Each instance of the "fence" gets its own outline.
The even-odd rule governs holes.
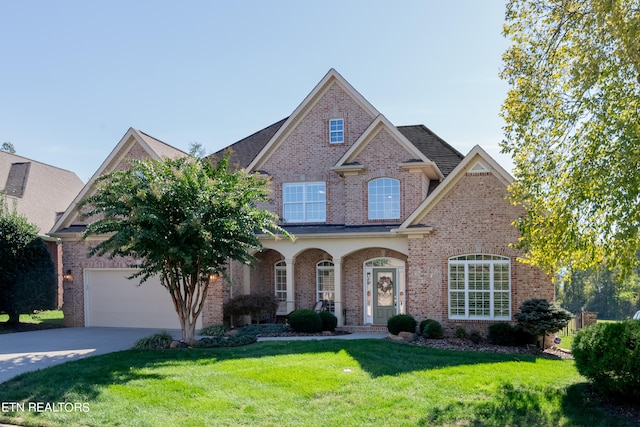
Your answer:
[[[565,335],[574,335],[581,329],[597,322],[597,312],[579,312],[575,314],[574,318],[570,320],[568,324],[561,332]]]

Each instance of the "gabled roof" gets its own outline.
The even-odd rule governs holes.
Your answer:
[[[404,222],[397,231],[402,232],[411,232],[416,230],[411,228],[416,226],[429,212],[455,185],[459,180],[469,172],[473,173],[472,169],[477,168],[477,164],[482,166],[482,173],[490,172],[506,187],[510,185],[513,181],[513,177],[488,154],[480,146],[476,145],[452,171],[448,175],[446,179],[437,186],[408,218]]]
[[[175,158],[189,155],[188,154],[145,133],[130,127],[120,141],[75,198],[68,206],[65,212],[56,222],[51,230],[50,234],[54,235],[59,232],[72,226],[78,215],[76,207],[79,202],[86,197],[91,195],[95,190],[94,183],[97,178],[114,170],[126,159],[129,152],[134,145],[138,144],[149,156],[152,160],[160,160],[164,158]]]
[[[18,213],[24,216],[38,227],[41,234],[47,233],[56,220],[56,215],[63,211],[82,188],[84,182],[73,172],[4,151],[0,151],[0,193],[4,193],[9,199],[9,208],[14,202]]]
[[[335,165],[332,170],[339,171],[344,168],[351,169],[359,154],[374,138],[381,130],[386,130],[407,153],[409,157],[405,160],[405,164],[413,168],[422,167],[429,178],[435,180],[440,180],[444,178],[437,165],[430,159],[411,142],[380,113],[369,126]]]
[[[284,138],[306,114],[334,82],[338,84],[375,120],[352,147],[336,164],[334,170],[339,172],[359,169],[358,165],[352,163],[353,159],[383,125],[409,153],[413,153],[415,159],[406,159],[416,163],[406,166],[431,168],[430,174],[433,180],[433,187],[437,185],[438,181],[447,176],[465,156],[453,148],[424,125],[403,126],[395,127],[382,115],[335,70],[331,69],[289,117],[281,120],[209,156],[209,158],[216,159],[231,151],[230,166],[256,171],[262,162],[270,155]]]
[[[449,175],[454,168],[462,161],[465,156],[442,139],[424,125],[412,125],[408,126],[398,126],[397,129],[409,140],[428,158],[437,164],[439,169],[445,177]]]
[[[307,96],[302,102],[277,130],[271,139],[261,150],[251,163],[247,167],[248,170],[259,170],[261,166],[277,148],[290,132],[294,130],[298,124],[307,114],[324,94],[333,84],[337,84],[343,90],[368,114],[373,118],[379,115],[378,111],[333,68],[332,68]]]
[[[254,160],[258,154],[267,144],[288,118],[285,118],[247,137],[242,139],[231,145],[208,156],[210,159],[218,159],[230,152],[231,156],[229,162],[230,166],[240,169],[248,167]]]

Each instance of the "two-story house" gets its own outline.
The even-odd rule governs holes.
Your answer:
[[[229,151],[232,165],[270,178],[273,198],[264,207],[280,215],[283,226],[297,238],[293,241],[261,237],[264,248],[253,267],[229,263],[230,283],[217,283],[203,317],[204,325],[222,321],[221,303],[231,296],[250,293],[273,294],[280,300],[279,314],[286,314],[297,308],[312,308],[318,300],[326,300],[341,324],[353,328],[385,325],[390,315],[407,312],[419,319],[434,318],[450,329],[458,325],[479,329],[497,321],[510,321],[522,301],[532,297],[554,299],[554,286],[541,270],[516,261],[521,253],[509,245],[518,241],[518,232],[511,224],[522,212],[506,199],[511,176],[478,146],[464,156],[424,126],[394,126],[332,68],[290,116],[247,137],[213,155],[217,157]],[[144,295],[146,284],[137,289],[139,296],[134,298],[127,289],[127,309],[117,309],[121,291],[135,286],[122,280],[132,260],[86,259],[86,247],[76,239],[83,226],[77,222],[73,204],[58,224],[54,236],[77,243],[67,259],[78,278],[69,287],[69,305],[65,301],[67,324],[113,326],[169,326],[160,317],[177,324],[176,314],[172,319],[151,312],[131,313],[142,304],[152,312],[157,296]],[[117,158],[166,155],[153,150],[169,150],[168,155],[181,155],[162,143],[135,130],[130,130],[97,175],[117,167]],[[80,196],[92,190],[90,182]]]

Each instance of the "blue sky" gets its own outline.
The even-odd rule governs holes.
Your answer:
[[[464,154],[478,143],[509,171],[511,167],[510,157],[499,153],[503,122],[498,115],[508,87],[498,76],[507,42],[501,35],[505,4],[497,0],[421,1],[241,1],[56,1],[0,1],[0,142],[11,142],[19,155],[74,171],[86,183],[131,126],[186,151],[193,141],[201,144],[212,153],[285,117],[293,111],[330,68],[334,68],[395,125],[424,124]]]

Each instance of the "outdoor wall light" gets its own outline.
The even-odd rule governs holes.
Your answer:
[[[218,276],[216,273],[211,273],[209,276],[209,282],[215,282],[217,280]]]
[[[71,270],[67,270],[65,274],[63,276],[63,281],[66,282],[73,282],[73,276],[71,272]]]

